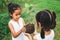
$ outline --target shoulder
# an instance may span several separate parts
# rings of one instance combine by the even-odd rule
[[[25,20],[21,17],[18,19],[23,21]]]
[[[24,19],[21,17],[18,19],[24,22]]]
[[[54,30],[51,29],[51,31],[49,35],[45,35],[45,39],[47,39],[47,38],[51,40],[54,39]]]
[[[55,34],[54,35],[54,30],[51,30],[51,36],[55,37],[54,36]]]
[[[50,31],[54,33],[54,30],[52,30]]]
[[[8,23],[8,25],[14,25],[16,23],[12,20],[11,19]]]
[[[14,28],[12,26],[12,21],[11,19],[8,23],[8,27],[10,28]]]
[[[10,24],[12,23],[12,20],[11,20],[7,23]]]
[[[54,30],[51,29],[51,33],[49,35],[45,36],[45,39],[48,39],[53,40],[54,38]]]
[[[8,22],[8,26],[12,25],[13,23],[12,19]]]
[[[21,16],[19,19],[23,20],[23,18]]]

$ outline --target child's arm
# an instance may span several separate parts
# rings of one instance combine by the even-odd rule
[[[26,33],[25,32],[25,36],[27,36],[29,40],[32,40],[32,38],[30,34]]]
[[[34,35],[37,35],[38,33],[35,27]]]
[[[34,35],[33,40],[37,40],[35,36]]]
[[[24,27],[26,25],[22,17],[23,23]]]
[[[22,30],[20,30],[17,32],[15,32],[13,27],[11,23],[8,24],[8,25],[13,36],[15,38],[20,35],[24,30],[25,32],[25,28],[22,28]]]

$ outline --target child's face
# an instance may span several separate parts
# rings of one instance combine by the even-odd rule
[[[20,18],[21,10],[19,9],[15,10],[14,10],[13,14],[10,15],[12,18],[13,19],[16,21]]]

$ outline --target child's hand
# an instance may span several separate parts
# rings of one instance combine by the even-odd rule
[[[29,40],[32,40],[32,36],[28,33],[25,33],[25,36],[27,36]]]
[[[30,34],[28,33],[23,33],[27,36],[30,36]]]
[[[23,27],[21,31],[24,32],[26,31],[25,27]]]

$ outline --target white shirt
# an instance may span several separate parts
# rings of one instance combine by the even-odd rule
[[[12,20],[9,21],[9,23],[11,23],[14,29],[15,32],[17,32],[20,30],[25,26],[23,25],[23,19],[22,18],[19,18],[18,23]],[[12,36],[12,40],[28,40],[28,38],[24,34],[23,32],[18,37],[15,38]],[[18,24],[19,23],[19,24]]]
[[[39,40],[53,40],[54,38],[54,31],[52,29],[51,32],[49,35],[45,35],[45,38],[43,39],[41,38],[40,33],[36,35],[35,36],[36,39]]]

